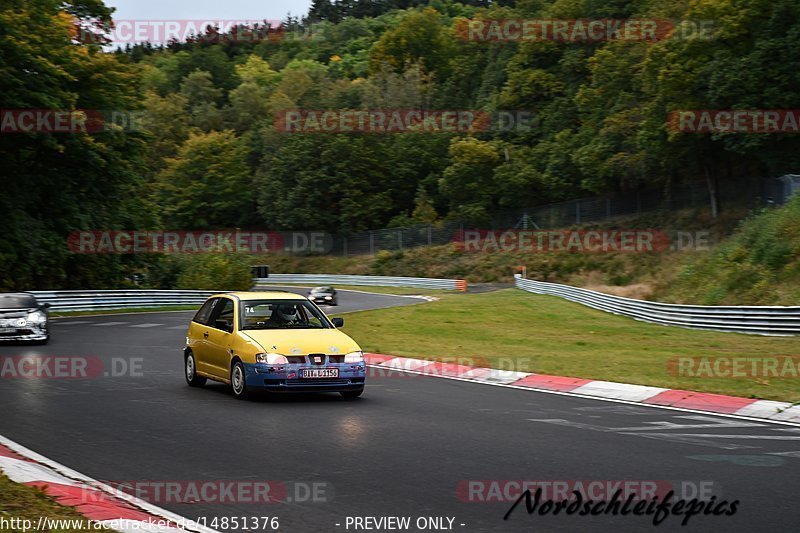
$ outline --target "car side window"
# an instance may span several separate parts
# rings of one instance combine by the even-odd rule
[[[229,333],[233,332],[234,316],[234,302],[230,299],[221,297],[211,314],[209,326],[220,329]]]
[[[219,298],[211,298],[202,306],[193,319],[193,322],[203,325],[209,325],[210,316],[215,305],[218,302]]]

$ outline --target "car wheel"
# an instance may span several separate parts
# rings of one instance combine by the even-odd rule
[[[196,370],[196,362],[193,353],[189,352],[185,359],[185,377],[189,386],[198,387],[204,386],[208,378],[198,376]]]
[[[231,383],[231,387],[234,395],[237,399],[246,399],[248,395],[245,376],[246,376],[244,366],[239,360],[233,366],[231,370],[231,375],[230,379]]]
[[[340,392],[340,393],[343,398],[350,399],[359,397],[363,394],[364,390],[363,388],[359,390],[348,391],[344,391]]]

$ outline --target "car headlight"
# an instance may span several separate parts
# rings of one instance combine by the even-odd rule
[[[327,300],[331,300],[333,298],[330,296],[325,296],[324,298]]]
[[[346,354],[344,360],[345,363],[357,363],[364,361],[363,351],[356,351]]]
[[[280,365],[288,364],[288,359],[284,356],[280,354],[272,353],[261,353],[256,355],[256,362],[261,363]]]
[[[27,322],[33,324],[40,324],[46,322],[47,316],[43,312],[39,311],[35,311],[27,315]]]

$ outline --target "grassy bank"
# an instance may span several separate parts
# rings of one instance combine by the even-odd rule
[[[197,305],[183,305],[179,306],[171,306],[155,307],[139,308],[98,310],[78,311],[50,312],[50,316],[54,318],[63,317],[85,316],[123,314],[144,313],[170,312],[185,311],[196,311],[201,306]]]
[[[704,379],[679,377],[668,370],[669,361],[679,356],[708,357],[800,355],[800,339],[767,337],[701,331],[647,324],[595,310],[554,297],[540,296],[511,289],[485,294],[443,295],[439,301],[425,305],[354,313],[348,315],[345,329],[368,351],[409,357],[451,359],[455,357],[484,358],[495,363],[510,359],[517,362],[523,371],[700,391],[794,402],[800,401],[799,379]]]
[[[521,266],[525,266],[531,279],[571,284],[622,296],[668,302],[710,305],[797,305],[800,301],[800,231],[800,195],[785,206],[754,213],[743,219],[745,212],[727,213],[716,220],[701,212],[683,212],[617,220],[600,225],[585,225],[571,228],[577,230],[604,230],[670,228],[684,232],[708,231],[710,246],[705,248],[647,253],[497,252],[464,252],[454,245],[448,245],[380,252],[373,256],[353,257],[298,257],[278,254],[270,257],[270,265],[275,273],[328,273],[368,275],[430,277],[467,279],[470,283],[489,282],[511,282]]]
[[[53,533],[75,533],[88,531],[90,526],[88,521],[81,515],[71,508],[61,506],[43,492],[33,487],[12,482],[9,478],[0,473],[0,516],[11,524],[11,519],[30,520],[31,529],[27,531],[21,527],[15,528],[9,527],[1,529],[3,532],[16,533],[27,533],[35,529],[41,517],[53,520],[69,520],[73,527],[56,528],[52,527],[41,530]],[[83,524],[82,529],[77,523],[71,521],[78,521]],[[61,525],[69,525],[62,522]]]
[[[335,285],[336,290],[345,290],[395,295],[426,295],[449,294],[455,293],[456,291],[420,288],[400,287],[364,286],[342,285]],[[313,285],[305,284],[297,284],[277,283],[275,287],[286,287],[309,288]],[[267,284],[257,286],[259,290],[267,290],[272,286]]]

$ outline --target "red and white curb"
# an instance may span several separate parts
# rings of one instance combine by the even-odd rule
[[[91,521],[99,523],[103,530],[112,530],[124,533],[144,532],[149,533],[218,533],[214,530],[197,524],[192,524],[185,518],[115,489],[46,458],[0,435],[0,470],[14,482],[38,488],[53,498],[62,506],[71,507]]]
[[[784,424],[800,425],[800,406],[784,402],[761,400],[698,392],[586,379],[473,367],[456,364],[377,354],[365,354],[367,366],[381,369],[386,374],[394,371],[515,388],[580,397],[662,407],[685,411],[714,413],[721,415],[766,420]]]

